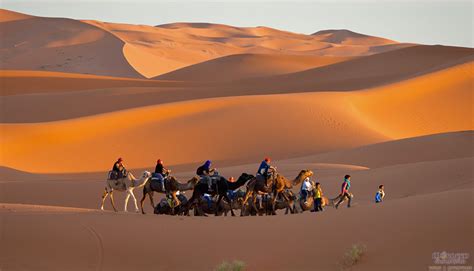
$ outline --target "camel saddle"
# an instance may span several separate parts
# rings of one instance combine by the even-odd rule
[[[118,180],[122,178],[125,178],[126,177],[128,173],[124,170],[125,171],[120,173],[116,171],[109,171],[108,174],[108,180]]]

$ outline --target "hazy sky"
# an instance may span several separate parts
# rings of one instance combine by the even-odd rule
[[[280,0],[243,0],[239,1],[231,0],[209,1],[187,0],[168,1],[134,0],[127,1],[109,0],[70,0],[66,1],[52,0],[0,0],[0,7],[34,15],[54,17],[65,17],[77,19],[94,19],[103,21],[153,25],[175,22],[205,22],[229,24],[236,26],[266,26],[295,32],[308,34],[324,29],[349,29],[356,32],[388,38],[403,42],[411,42],[427,44],[440,44],[473,47],[473,0],[452,0],[436,1],[420,0],[416,1],[400,0],[396,1],[390,0],[321,0],[317,1],[305,0],[284,1]]]

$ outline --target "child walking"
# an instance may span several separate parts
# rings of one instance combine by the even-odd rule
[[[375,198],[375,202],[378,203],[382,202],[385,196],[384,187],[384,185],[379,185],[379,188],[377,192],[376,193]]]
[[[323,192],[321,186],[322,185],[318,182],[317,181],[315,185],[314,202],[314,209],[310,212],[314,212],[323,211],[322,202]]]

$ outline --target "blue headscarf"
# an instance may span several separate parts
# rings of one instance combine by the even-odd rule
[[[211,166],[211,161],[209,160],[207,160],[204,164],[205,167],[208,168]]]

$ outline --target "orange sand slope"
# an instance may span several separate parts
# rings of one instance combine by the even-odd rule
[[[61,18],[27,17],[0,8],[0,17],[7,16],[10,20],[0,22],[0,32],[2,36],[1,50],[2,54],[1,69],[42,70],[65,72],[86,73],[101,75],[132,77],[143,77],[129,65],[122,52],[124,43],[113,35],[101,29],[76,20]]]
[[[100,178],[77,181],[55,181],[25,179],[14,182],[0,183],[2,200],[0,204],[0,216],[5,234],[0,245],[2,253],[2,267],[9,269],[76,269],[99,268],[105,270],[147,269],[151,266],[158,269],[189,270],[210,270],[223,261],[237,259],[244,261],[250,270],[313,270],[315,261],[322,270],[337,270],[344,254],[352,244],[360,243],[368,248],[362,260],[351,270],[418,270],[432,264],[431,253],[441,250],[474,253],[471,242],[466,236],[472,236],[472,216],[462,216],[462,223],[452,223],[459,220],[459,212],[452,212],[462,206],[465,214],[472,213],[471,195],[474,191],[472,172],[473,154],[468,152],[474,138],[474,133],[470,131],[444,134],[388,142],[330,154],[324,154],[315,159],[319,161],[325,158],[343,159],[354,164],[368,164],[375,168],[351,171],[343,170],[321,175],[320,167],[312,166],[328,197],[337,195],[342,175],[349,173],[353,176],[351,188],[355,196],[355,208],[326,209],[324,213],[268,217],[206,217],[175,217],[104,212],[97,211],[103,184]],[[289,177],[297,173],[298,168],[289,165],[302,166],[312,159],[275,161],[281,172]],[[375,205],[372,199],[379,183],[385,184],[387,195],[384,203]],[[299,246],[298,257],[288,257],[288,249],[274,249],[276,234],[281,242],[292,248]],[[143,234],[152,233],[165,245],[157,246],[155,242],[143,241]],[[124,229],[140,229],[140,234],[123,239]],[[315,239],[307,236],[316,229],[326,237],[317,239],[319,246],[314,245]],[[183,248],[193,253],[193,261],[182,261]],[[140,260],[129,261],[130,251],[141,251]],[[123,209],[123,194],[117,193],[116,198],[119,208]],[[221,244],[202,251],[202,243]],[[405,260],[387,266],[395,257]],[[230,249],[222,249],[226,244],[232,244]],[[441,147],[437,153],[432,146]],[[408,160],[397,160],[404,155]],[[435,202],[444,202],[434,208]],[[147,211],[152,212],[147,201]],[[229,169],[222,168],[226,175]],[[108,201],[105,208],[111,209]],[[271,249],[271,254],[262,253]],[[438,219],[441,212],[444,219]]]
[[[163,80],[152,80],[117,77],[103,76],[83,74],[57,72],[43,71],[16,70],[0,70],[0,96],[20,95],[29,94],[63,92],[71,92],[81,90],[92,90],[114,88],[139,87],[161,87],[165,88],[172,87],[181,87],[190,85],[183,82],[174,82]]]
[[[364,57],[306,71],[277,76],[270,76],[239,81],[221,82],[204,82],[118,79],[89,77],[80,76],[81,80],[75,79],[73,74],[51,74],[49,79],[47,73],[25,72],[20,75],[16,72],[3,71],[1,81],[5,87],[4,93],[11,96],[0,98],[3,105],[2,122],[34,122],[58,120],[144,106],[206,98],[264,94],[291,93],[307,91],[350,90],[384,85],[403,79],[415,78],[404,85],[395,85],[391,89],[396,93],[398,88],[410,85],[429,92],[432,87],[448,86],[455,91],[460,86],[468,87],[472,77],[468,66],[472,57],[472,49],[440,46],[418,46],[377,55]],[[450,71],[450,79],[445,82],[446,76],[440,76],[446,68],[459,66],[459,74]],[[196,74],[204,74],[210,70],[199,64],[189,68]],[[430,72],[435,74],[415,85],[416,77]],[[48,110],[51,103],[67,106],[68,110]],[[220,75],[228,74],[224,71],[237,66],[219,65],[219,70],[224,70]],[[264,70],[266,64],[260,63],[252,70]],[[41,95],[18,95],[29,93],[41,93],[43,92],[55,92]],[[430,83],[431,80],[440,82],[439,86]],[[243,72],[237,76],[250,75],[250,73]],[[439,69],[441,73],[433,73]],[[181,71],[187,73],[186,68]]]
[[[217,24],[197,23],[174,23],[155,27],[140,25],[131,25],[90,21],[84,21],[109,31],[127,43],[124,47],[124,55],[132,66],[145,77],[152,77],[194,64],[223,56],[235,54],[286,54],[356,56],[373,54],[405,47],[412,44],[400,44],[396,42],[375,37],[366,36],[351,32],[346,39],[353,42],[341,43],[336,40],[332,44],[329,39],[316,35],[308,35],[293,33],[265,27],[253,27],[245,28]],[[359,36],[364,36],[363,40]]]
[[[351,59],[351,57],[330,57],[297,55],[281,55],[259,54],[238,54],[219,58],[193,65],[156,77],[156,79],[165,80],[196,81],[232,81],[247,78],[268,76],[296,72],[312,68],[333,64]]]
[[[2,44],[2,69],[40,70],[131,77],[153,77],[194,64],[212,59],[235,54],[265,54],[337,56],[358,56],[384,52],[409,46],[413,44],[402,44],[389,40],[360,34],[344,30],[332,30],[325,34],[304,35],[265,27],[242,28],[215,24],[181,23],[157,26],[135,25],[111,23],[96,21],[82,21],[69,19],[36,17],[1,9],[0,31],[3,35]]]
[[[98,171],[108,167],[109,161],[120,155],[126,156],[131,167],[145,167],[156,158],[157,152],[171,164],[195,163],[210,157],[214,159],[242,161],[259,158],[263,152],[282,159],[394,139],[444,132],[474,129],[471,107],[472,83],[471,62],[406,81],[366,91],[352,92],[323,92],[205,99],[163,104],[61,121],[31,124],[2,124],[4,150],[0,164],[6,166],[28,171],[46,172],[51,171]],[[87,164],[80,163],[87,156]],[[259,138],[266,138],[262,145]],[[231,143],[238,140],[238,146]]]

